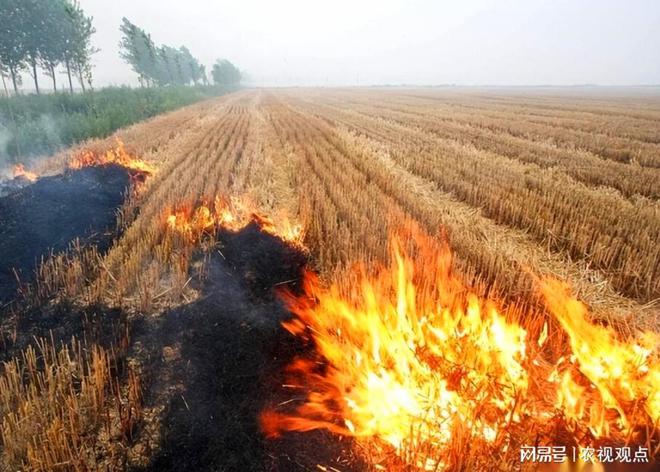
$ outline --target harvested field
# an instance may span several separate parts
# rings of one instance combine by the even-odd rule
[[[51,255],[64,251],[76,240],[81,244],[95,247],[102,252],[108,249],[116,229],[116,215],[124,201],[124,196],[131,184],[130,174],[123,168],[116,165],[102,168],[89,167],[72,171],[60,176],[45,177],[0,199],[0,219],[3,223],[0,235],[0,303],[13,298],[19,281],[26,283],[32,282],[34,274],[39,264]]]
[[[106,208],[122,207],[116,218],[105,211],[102,227],[119,229],[92,254],[81,249],[50,260],[40,268],[30,301],[15,300],[8,318],[53,322],[52,314],[67,304],[76,318],[105,312],[124,323],[111,340],[90,335],[88,351],[60,336],[44,359],[55,367],[69,358],[55,353],[61,344],[69,356],[92,356],[70,375],[96,379],[94,388],[79,391],[91,420],[61,428],[66,433],[43,450],[29,443],[28,431],[2,443],[2,467],[84,470],[102,463],[113,470],[235,470],[490,470],[519,466],[519,447],[536,442],[573,447],[628,444],[649,447],[651,459],[658,457],[659,366],[660,298],[660,96],[652,89],[357,89],[244,90],[160,116],[56,156],[35,170],[42,178],[0,200],[0,220],[12,246],[0,255],[3,264],[27,271],[37,256],[60,250],[84,229],[69,225],[56,204],[48,240],[31,245],[21,224],[8,226],[30,208],[26,196],[63,177],[51,177],[77,161],[83,172],[111,172],[120,165],[150,170],[130,194]],[[461,427],[452,423],[449,435],[402,421],[395,426],[347,416],[354,404],[379,395],[351,382],[351,353],[378,361],[355,361],[375,374],[403,369],[421,385],[471,398],[451,405]],[[35,369],[25,342],[8,343],[17,362],[0,379],[0,420],[4,428],[21,428],[12,415],[19,387],[10,370]],[[119,185],[100,178],[100,189],[82,189],[95,197],[61,204],[82,219],[87,212],[102,216],[93,202]],[[441,306],[458,310],[450,339],[430,355],[446,325],[423,328]],[[35,399],[33,407],[57,429],[63,418],[49,413],[54,404]],[[359,329],[361,306],[384,309],[369,328]],[[501,328],[508,346],[482,353],[484,341]],[[101,159],[120,138],[131,159]],[[607,369],[613,365],[639,369],[622,380]],[[569,297],[546,278],[564,280],[573,290]],[[389,314],[407,310],[416,315],[390,323]],[[17,321],[3,331],[3,338],[16,340]],[[484,312],[468,326],[462,313]],[[397,361],[415,352],[405,370]],[[115,358],[122,368],[100,368]],[[20,197],[29,207],[7,203]],[[570,388],[582,401],[566,399]],[[391,250],[398,234],[401,252]],[[424,411],[445,419],[448,412]],[[455,289],[449,296],[435,284]],[[460,368],[442,364],[453,357]]]

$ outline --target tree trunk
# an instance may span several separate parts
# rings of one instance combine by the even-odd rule
[[[74,70],[83,92],[87,92],[86,91],[83,74],[82,69],[77,63],[75,66],[74,64]]]
[[[38,80],[37,71],[37,67],[36,58],[32,58],[31,61],[33,76],[36,91],[37,95],[40,95],[40,90]]]
[[[49,68],[53,84],[54,93],[55,92],[57,92],[57,88],[55,71],[55,67],[53,64],[49,64]]]
[[[17,83],[16,74],[16,70],[14,67],[10,67],[10,69],[15,96],[19,94]]]
[[[6,97],[9,97],[9,93],[6,82],[4,73],[0,72],[0,75],[2,79],[2,81],[4,92]]]
[[[69,84],[70,89],[70,93],[73,95],[74,92],[73,87],[72,80],[71,69],[70,64],[68,58],[66,61],[66,66]]]

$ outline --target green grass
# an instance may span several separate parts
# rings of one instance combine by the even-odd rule
[[[92,138],[101,138],[109,135],[120,128],[151,117],[207,98],[229,92],[230,88],[214,87],[175,87],[147,88],[111,87],[96,91],[78,94],[61,93],[45,95],[26,95],[0,99],[0,162],[13,163],[23,161],[31,157],[51,154],[64,147]]]

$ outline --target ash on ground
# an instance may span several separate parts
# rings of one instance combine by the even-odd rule
[[[77,170],[70,170],[60,175],[40,178],[32,184],[22,178],[14,179],[4,186],[6,195],[0,199],[0,306],[4,305],[14,297],[20,281],[25,284],[31,281],[38,263],[51,254],[66,250],[76,238],[84,245],[96,245],[101,253],[107,249],[116,235],[116,215],[124,200],[131,181],[130,171],[118,165],[108,165],[99,167],[87,167]]]
[[[284,330],[280,323],[291,316],[275,293],[284,286],[296,291],[308,258],[303,252],[260,230],[257,224],[250,224],[240,232],[219,234],[220,245],[207,262],[207,279],[198,287],[202,295],[194,302],[170,311],[157,321],[144,320],[141,326],[133,326],[136,333],[142,332],[142,339],[158,340],[150,346],[152,363],[144,370],[151,372],[151,390],[146,396],[146,407],[163,412],[156,421],[160,423],[157,443],[141,447],[142,451],[154,450],[143,471],[294,471],[317,470],[317,463],[344,471],[364,469],[351,451],[350,442],[320,431],[301,434],[292,434],[278,440],[266,440],[259,428],[259,416],[266,406],[290,400],[291,392],[282,388],[285,368],[295,356],[304,354],[310,348]]]

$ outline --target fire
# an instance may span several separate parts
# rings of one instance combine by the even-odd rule
[[[437,452],[448,447],[457,428],[467,428],[475,440],[493,443],[505,426],[520,419],[520,401],[528,388],[526,331],[500,314],[495,304],[471,294],[451,272],[451,256],[446,246],[438,247],[428,241],[418,246],[416,258],[411,257],[396,238],[392,245],[392,265],[371,276],[363,265],[352,273],[348,284],[337,283],[325,289],[311,273],[306,278],[305,297],[285,295],[288,306],[297,317],[283,325],[293,334],[312,337],[325,365],[300,359],[290,366],[291,384],[311,388],[305,403],[290,416],[270,411],[263,414],[262,423],[267,434],[276,435],[283,431],[325,428],[338,433],[363,438],[377,438],[401,453],[422,448]]]
[[[27,170],[23,164],[19,163],[14,166],[13,173],[13,178],[23,178],[31,182],[37,181],[38,175],[35,173]]]
[[[180,205],[177,209],[166,212],[165,217],[166,226],[172,231],[183,236],[187,240],[192,243],[196,242],[205,234],[214,233],[216,229],[220,228],[231,231],[239,231],[253,221],[258,224],[262,230],[292,244],[302,245],[304,235],[301,224],[293,224],[283,212],[275,219],[271,219],[259,214],[248,197],[238,197],[226,198],[216,197],[212,203],[205,201],[197,205],[188,204]]]
[[[654,429],[660,418],[660,361],[658,354],[660,339],[656,333],[644,332],[638,339],[625,342],[621,340],[613,329],[590,323],[586,306],[570,296],[568,286],[556,280],[544,280],[540,286],[549,310],[558,320],[570,339],[571,355],[568,364],[561,373],[559,368],[552,374],[555,381],[560,375],[558,398],[558,406],[563,408],[567,417],[575,422],[586,424],[595,438],[606,437],[612,434],[612,426],[627,436],[642,424]],[[585,394],[585,383],[596,388],[595,399]]]
[[[371,450],[394,450],[402,462],[413,468],[436,470],[451,466],[454,442],[460,440],[495,451],[512,449],[516,441],[512,433],[556,421],[571,421],[593,427],[594,439],[615,431],[633,440],[628,432],[645,427],[651,432],[657,420],[659,400],[658,385],[657,342],[647,334],[643,343],[617,341],[613,330],[587,322],[586,309],[550,280],[541,285],[550,311],[556,315],[570,340],[571,361],[543,359],[542,346],[559,341],[548,334],[546,323],[533,339],[513,310],[502,311],[497,302],[479,297],[451,272],[451,254],[446,244],[440,244],[415,229],[407,235],[412,244],[405,246],[401,234],[391,240],[391,264],[371,273],[361,264],[344,279],[327,287],[312,273],[305,275],[304,295],[282,294],[294,318],[282,324],[287,331],[313,342],[316,352],[313,358],[298,358],[289,366],[286,386],[305,393],[303,403],[288,411],[266,410],[261,417],[262,429],[271,438],[284,432],[323,429],[354,438]],[[556,438],[541,438],[548,443]],[[574,380],[579,375],[583,385]]]
[[[116,147],[108,150],[104,153],[98,153],[91,150],[83,150],[72,156],[69,164],[69,168],[74,169],[79,169],[89,166],[100,166],[112,164],[116,164],[143,174],[151,175],[155,173],[155,167],[151,164],[133,155],[126,151],[124,144],[121,140],[117,139]]]

